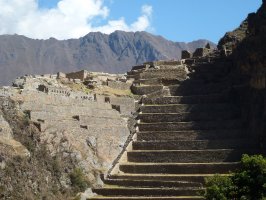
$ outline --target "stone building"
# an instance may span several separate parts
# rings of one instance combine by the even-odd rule
[[[80,71],[69,73],[66,74],[66,78],[73,79],[81,79],[79,80],[84,81],[88,76],[89,72],[85,70],[82,70]]]

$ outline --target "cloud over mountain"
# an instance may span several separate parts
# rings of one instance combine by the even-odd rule
[[[116,30],[131,31],[144,31],[151,27],[152,7],[149,5],[143,5],[141,9],[142,13],[133,23],[127,24],[125,19],[123,17],[113,20],[108,19],[110,9],[104,5],[104,0],[60,0],[55,8],[45,9],[38,7],[38,0],[0,0],[0,34],[18,34],[37,39],[47,39],[51,37],[59,39],[79,38],[90,32],[99,31],[105,33],[110,33]],[[94,26],[93,23],[96,18],[108,21],[107,23],[100,26]]]

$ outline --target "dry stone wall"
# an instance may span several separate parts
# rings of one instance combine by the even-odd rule
[[[131,84],[129,83],[118,81],[108,81],[107,84],[108,86],[114,89],[123,90],[130,90],[130,88]]]

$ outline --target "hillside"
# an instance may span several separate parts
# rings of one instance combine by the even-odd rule
[[[145,32],[129,33],[118,31],[109,35],[98,33],[91,33],[80,39],[59,41],[55,39],[43,40],[34,40],[21,36],[0,36],[0,83],[10,83],[14,77],[29,73],[35,74],[52,73],[59,71],[66,72],[56,75],[44,75],[24,76],[16,79],[13,86],[0,88],[0,180],[0,199],[45,199],[49,200],[66,199],[80,199],[79,196],[90,199],[185,199],[204,199],[199,195],[205,188],[204,179],[215,174],[228,174],[240,168],[239,163],[242,154],[266,154],[266,0],[256,13],[251,13],[238,28],[225,34],[218,44],[218,49],[202,48],[180,61],[169,60],[180,56],[180,49],[194,50],[198,46],[202,46],[208,41],[202,40],[190,43],[175,43]],[[120,72],[130,71],[126,75],[84,72],[81,80],[64,73],[75,71],[79,69],[84,69],[97,71]],[[164,59],[168,61],[151,62],[136,66],[131,69],[131,65],[157,59]]]
[[[62,41],[51,38],[48,40],[35,40],[19,35],[4,35],[0,36],[0,85],[9,85],[17,77],[27,74],[38,74],[55,73],[59,71],[69,72],[84,69],[91,71],[99,71],[113,73],[124,73],[130,70],[131,66],[148,61],[176,59],[180,58],[180,52],[184,49],[194,51],[195,48],[204,46],[207,42],[206,40],[199,40],[188,43],[178,42],[174,42],[167,40],[160,36],[155,36],[146,32],[129,32],[117,31],[109,35],[98,32],[90,33],[79,39],[71,39]]]

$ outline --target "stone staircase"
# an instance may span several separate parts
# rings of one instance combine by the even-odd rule
[[[239,167],[239,162],[243,153],[254,154],[258,152],[256,143],[246,136],[243,127],[240,109],[231,101],[229,91],[230,83],[227,79],[230,63],[218,62],[213,63],[205,59],[192,62],[187,66],[191,72],[185,75],[179,66],[149,69],[139,66],[130,72],[130,78],[134,78],[134,85],[132,89],[135,93],[141,95],[146,94],[142,97],[138,116],[137,131],[118,163],[105,178],[103,187],[92,189],[98,195],[89,199],[107,199],[184,199],[188,200],[205,199],[199,195],[204,188],[204,178],[212,176],[217,173],[227,175]],[[170,73],[170,76],[165,76]]]

